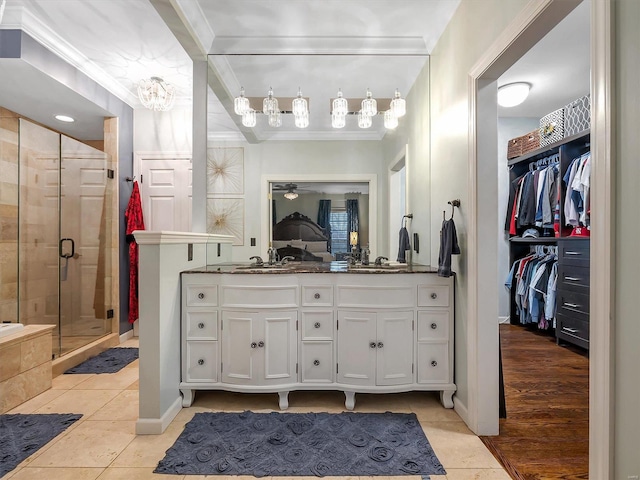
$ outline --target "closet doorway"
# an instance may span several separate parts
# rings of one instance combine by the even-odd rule
[[[111,293],[111,268],[108,255],[112,240],[110,225],[112,212],[107,208],[107,154],[80,142],[20,118],[19,128],[18,273],[18,319],[23,324],[50,324],[56,326],[53,335],[53,357],[58,357],[86,345],[111,332],[112,312],[108,312]]]

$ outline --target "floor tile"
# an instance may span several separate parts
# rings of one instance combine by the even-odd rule
[[[50,467],[106,467],[135,439],[135,421],[93,421],[87,420],[79,425],[45,451],[31,462],[29,466]]]
[[[43,392],[35,397],[16,407],[8,412],[7,413],[15,414],[19,413],[24,414],[30,414],[34,412],[65,393],[65,390],[58,390],[50,389]]]
[[[502,469],[447,469],[447,480],[510,480],[511,477]],[[435,476],[433,480],[438,479]]]
[[[133,440],[117,457],[111,466],[116,467],[138,467],[155,468],[160,460],[164,458],[166,452],[174,443],[184,428],[184,425],[172,423],[162,435],[137,435]]]
[[[52,379],[52,389],[57,389],[68,390],[77,386],[81,383],[90,378],[96,375],[94,374],[62,374]]]
[[[96,374],[86,380],[76,387],[73,388],[77,389],[88,390],[94,389],[109,390],[123,390],[138,380],[139,374],[137,369],[132,369],[122,368],[119,372],[108,374]]]
[[[153,474],[154,468],[115,468],[113,467],[106,470],[97,480],[182,480],[187,477],[180,475]],[[207,479],[217,479],[222,480],[224,477],[216,477],[208,476]],[[192,480],[198,477],[189,476],[188,475],[188,480]],[[255,477],[250,477],[254,480],[255,480]]]
[[[118,395],[118,390],[68,390],[58,397],[36,410],[35,413],[74,413],[81,414],[85,417],[92,415]],[[86,418],[81,419],[86,421]]]
[[[139,394],[137,390],[123,390],[114,398],[90,417],[89,420],[126,420],[137,421],[139,414]]]
[[[29,467],[23,468],[14,475],[10,480],[29,480],[40,479],[63,480],[96,480],[104,470],[103,468],[78,468],[56,467],[45,468],[41,467]]]

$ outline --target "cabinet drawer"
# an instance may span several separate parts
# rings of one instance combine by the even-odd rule
[[[585,348],[588,348],[589,342],[589,323],[578,319],[566,317],[558,313],[557,317],[556,336],[558,339],[565,340],[573,344],[576,344]]]
[[[186,300],[186,304],[188,307],[193,306],[217,306],[218,302],[218,289],[217,285],[186,285],[185,290]]]
[[[419,384],[432,383],[450,383],[449,358],[448,343],[438,342],[440,343],[418,343],[418,359],[417,380]]]
[[[415,304],[415,286],[396,286],[390,285],[382,286],[352,285],[339,285],[337,288],[337,306],[342,307],[368,308],[383,307],[413,307]],[[393,275],[386,275],[384,277],[393,278]]]
[[[581,239],[575,239],[573,240],[564,240],[558,242],[558,253],[559,263],[565,265],[572,265],[588,267],[589,263],[590,250],[589,247],[589,240]]]
[[[186,319],[186,338],[189,340],[193,339],[202,340],[218,340],[218,316],[217,311],[188,311],[185,313]]]
[[[324,310],[320,311],[302,311],[302,340],[332,340],[334,331],[333,327],[334,321],[332,310]]]
[[[330,285],[325,285],[321,286],[302,286],[302,306],[333,306],[333,287]]]
[[[590,271],[589,267],[564,265],[560,264],[558,268],[558,286],[563,289],[576,291],[580,293],[588,293],[590,282]]]
[[[448,307],[450,303],[450,286],[434,285],[418,285],[418,307]]]
[[[589,295],[572,291],[562,289],[558,289],[557,294],[557,309],[558,313],[563,313],[569,316],[573,316],[573,312],[588,314],[589,312]]]
[[[333,383],[335,365],[333,361],[333,342],[327,341],[319,341],[317,342],[302,342],[301,351],[301,381],[304,383],[318,382],[325,383]]]
[[[254,286],[226,285],[221,287],[221,303],[223,307],[250,308],[290,308],[298,306],[298,285],[268,286],[264,285]]]
[[[219,357],[218,342],[202,341],[188,341],[186,347],[186,353],[185,382],[218,382]]]
[[[418,341],[431,340],[448,340],[449,336],[449,311],[439,311],[435,312],[429,311],[418,311]]]

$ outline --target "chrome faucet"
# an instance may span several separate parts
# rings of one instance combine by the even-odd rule
[[[375,259],[374,264],[377,266],[381,266],[383,260],[388,260],[388,258],[383,256],[379,256]]]
[[[281,259],[281,265],[285,265],[290,261],[295,260],[295,257],[291,256],[286,256]]]
[[[253,256],[249,258],[251,260],[255,259],[255,265],[258,266],[262,266],[265,264],[260,256]]]

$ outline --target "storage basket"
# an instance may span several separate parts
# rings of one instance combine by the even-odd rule
[[[571,136],[589,129],[590,127],[590,109],[591,105],[590,100],[590,95],[588,94],[575,100],[564,107],[565,125],[565,137]]]
[[[507,158],[508,160],[520,156],[522,153],[522,144],[521,137],[517,137],[509,140],[508,143]]]
[[[520,137],[520,142],[522,146],[522,155],[523,155],[539,148],[540,148],[540,137],[539,130],[537,129],[533,131]]]
[[[564,137],[564,108],[561,108],[546,115],[540,119],[540,127],[539,131],[540,141],[540,148],[562,140]]]

